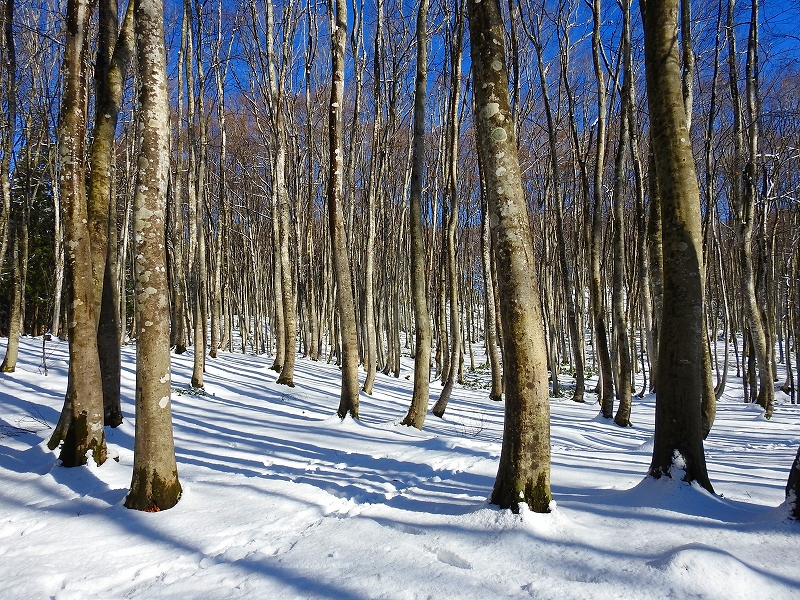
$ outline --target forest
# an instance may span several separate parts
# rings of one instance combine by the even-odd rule
[[[502,451],[491,502],[507,509],[551,510],[549,404],[553,398],[598,405],[602,418],[624,430],[637,425],[630,415],[635,399],[656,394],[655,439],[649,473],[659,479],[680,462],[685,478],[713,493],[702,450],[725,390],[740,389],[738,401],[758,406],[767,420],[797,402],[800,237],[800,42],[793,27],[800,19],[796,4],[700,0],[694,2],[535,0],[441,2],[389,0],[132,1],[124,7],[115,0],[3,1],[0,162],[0,332],[8,341],[0,371],[14,373],[22,337],[69,340],[69,380],[60,417],[48,442],[65,467],[105,462],[105,429],[122,424],[122,349],[136,345],[136,450],[133,481],[125,506],[152,512],[172,507],[181,495],[168,409],[175,389],[203,395],[207,370],[224,352],[269,357],[276,382],[291,392],[299,359],[335,364],[341,373],[338,418],[363,418],[358,400],[371,396],[378,374],[400,379],[402,357],[413,359],[413,388],[402,425],[424,430],[428,412],[442,419],[453,394],[485,371],[488,398],[506,405]],[[170,376],[170,355],[190,354],[193,368],[184,382]],[[800,487],[800,465],[795,461],[787,494]]]

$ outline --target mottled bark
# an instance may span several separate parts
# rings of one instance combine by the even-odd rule
[[[177,503],[181,494],[176,465],[171,416],[171,395],[169,309],[169,295],[166,268],[165,227],[169,161],[169,113],[163,21],[163,5],[161,0],[135,0],[136,40],[139,75],[139,129],[141,142],[134,199],[134,269],[137,321],[136,413],[133,474],[130,492],[124,501],[127,508],[151,512],[169,509]]]
[[[504,26],[498,0],[468,0],[472,61],[475,83],[475,118],[479,151],[484,165],[491,231],[494,242],[500,292],[500,309],[502,313],[504,374],[506,389],[506,411],[500,464],[490,502],[516,511],[522,502],[535,512],[548,512],[551,500],[550,471],[549,399],[544,336],[532,243],[509,102],[508,79],[504,47]]]
[[[120,345],[119,293],[116,287],[117,262],[116,205],[112,198],[115,133],[123,96],[123,88],[133,48],[133,2],[129,4],[122,27],[118,27],[117,0],[101,0],[100,5],[100,26],[98,30],[98,47],[95,74],[96,112],[90,152],[91,168],[88,190],[88,220],[92,249],[93,284],[96,315],[98,319],[98,348],[103,384],[104,418],[106,426],[117,427],[122,421],[120,398],[120,378],[121,368]]]
[[[86,464],[90,451],[96,464],[102,464],[107,457],[103,425],[103,402],[101,372],[97,347],[97,323],[95,313],[92,280],[92,255],[89,235],[85,171],[85,159],[87,115],[84,101],[87,89],[86,55],[88,51],[88,37],[91,14],[90,5],[86,0],[68,0],[65,25],[66,41],[62,72],[64,83],[59,122],[60,176],[60,194],[64,204],[67,280],[67,327],[69,339],[69,376],[64,408],[57,426],[48,444],[52,450],[61,445],[60,458],[64,466],[76,466]]]

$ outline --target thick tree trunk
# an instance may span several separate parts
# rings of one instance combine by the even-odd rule
[[[498,0],[468,0],[472,61],[474,71],[475,115],[478,145],[485,169],[490,224],[494,241],[503,318],[503,351],[506,392],[506,412],[500,464],[491,499],[492,503],[515,510],[524,502],[535,512],[548,512],[551,503],[550,476],[549,401],[544,336],[532,242],[517,153],[517,147],[510,110],[504,44],[504,26]]]
[[[53,450],[62,442],[60,458],[64,466],[77,466],[87,463],[87,453],[91,452],[96,464],[102,464],[107,457],[104,433],[102,381],[97,346],[97,323],[95,315],[92,280],[92,255],[89,235],[84,163],[85,155],[86,117],[85,100],[87,88],[86,58],[91,12],[87,0],[68,0],[66,17],[66,39],[63,69],[64,85],[59,126],[59,143],[61,159],[60,193],[64,203],[64,225],[67,253],[67,284],[68,288],[67,325],[69,340],[69,377],[64,409],[55,431],[48,444]]]
[[[648,0],[640,5],[644,24],[646,76],[654,156],[661,197],[664,259],[664,307],[660,339],[654,448],[650,471],[652,477],[677,475],[673,469],[683,470],[685,481],[695,481],[713,493],[707,473],[703,448],[701,423],[702,347],[705,342],[702,334],[703,282],[699,192],[683,103],[677,41],[678,0],[655,1]]]
[[[134,200],[134,271],[138,330],[137,340],[136,415],[133,474],[131,488],[125,502],[127,508],[151,512],[169,509],[177,503],[182,491],[178,478],[173,439],[170,397],[171,393],[169,314],[169,297],[166,267],[165,229],[169,160],[169,114],[162,0],[135,0],[136,35],[139,72],[140,130],[141,143]]]

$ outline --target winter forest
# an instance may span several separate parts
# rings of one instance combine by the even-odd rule
[[[0,584],[13,598],[158,597],[419,598],[800,597],[796,552],[800,534],[800,407],[798,403],[800,300],[800,8],[795,1],[720,0],[0,0],[0,515]],[[57,556],[79,547],[81,563],[65,567]]]

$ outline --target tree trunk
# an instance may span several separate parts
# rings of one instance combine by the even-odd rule
[[[625,251],[626,247],[624,211],[625,173],[626,152],[629,144],[631,126],[629,104],[633,99],[630,88],[632,83],[633,73],[630,33],[630,0],[622,0],[623,30],[621,44],[621,50],[623,57],[623,87],[621,97],[621,115],[620,130],[614,170],[613,215],[613,249],[612,300],[614,319],[614,332],[616,337],[618,360],[617,387],[616,394],[619,404],[614,420],[616,424],[623,427],[631,426],[630,417],[632,398],[631,386],[632,382],[632,363],[628,331],[628,321],[625,306]]]
[[[413,138],[409,224],[411,243],[411,281],[415,328],[414,383],[411,404],[402,424],[422,429],[426,415],[429,398],[430,364],[431,360],[431,326],[426,294],[425,259],[425,242],[422,224],[422,194],[425,171],[425,116],[428,60],[427,45],[427,19],[429,7],[429,0],[420,0],[416,25],[416,35],[417,51],[413,117]]]
[[[333,269],[337,288],[336,305],[341,337],[342,365],[342,378],[340,402],[337,414],[342,419],[349,415],[358,420],[359,393],[358,374],[358,346],[355,307],[352,291],[352,284],[342,204],[343,194],[343,127],[345,50],[347,31],[347,11],[346,0],[328,0],[331,34],[331,54],[332,78],[329,120],[329,149],[328,210]]]
[[[136,33],[139,74],[139,126],[141,143],[134,200],[134,269],[137,319],[136,417],[133,473],[131,487],[124,504],[128,508],[150,512],[168,509],[177,504],[182,491],[178,478],[174,447],[171,414],[171,385],[168,283],[166,269],[165,227],[169,161],[169,113],[163,21],[163,5],[161,0],[135,0]]]
[[[3,154],[0,164],[0,194],[2,198],[2,204],[0,208],[0,270],[2,268],[7,250],[12,220],[11,195],[11,160],[13,152],[17,101],[16,97],[17,91],[16,78],[17,72],[15,43],[13,38],[14,0],[5,0],[0,17],[0,21],[2,41],[2,51],[6,82],[5,91],[5,110],[2,136]]]
[[[551,503],[550,475],[549,400],[544,337],[533,249],[510,109],[504,45],[504,25],[498,0],[468,1],[474,79],[476,133],[485,173],[490,222],[495,245],[503,324],[503,355],[505,364],[506,408],[503,442],[498,472],[490,502],[516,511],[522,501],[535,512],[548,512]]]
[[[59,142],[61,158],[60,194],[64,203],[64,228],[67,251],[67,285],[68,289],[67,324],[69,339],[69,376],[64,408],[57,426],[48,444],[53,450],[62,442],[60,457],[63,465],[68,467],[86,464],[90,451],[96,464],[102,464],[107,457],[104,433],[102,381],[97,346],[97,324],[94,307],[92,279],[92,256],[89,236],[85,178],[85,140],[87,119],[85,105],[87,86],[86,59],[91,11],[87,0],[68,0],[66,16],[66,39],[63,69],[64,84],[59,125]]]
[[[115,132],[123,96],[123,88],[133,47],[133,2],[129,4],[122,27],[118,32],[117,0],[103,0],[100,4],[101,25],[98,31],[98,54],[95,75],[96,101],[97,105],[91,150],[91,175],[89,181],[88,200],[89,227],[92,246],[94,297],[98,320],[98,349],[103,382],[104,418],[106,426],[117,427],[122,421],[120,398],[120,380],[121,368],[118,299],[115,277],[118,259],[116,225],[116,203],[113,197],[113,168],[115,161],[114,148]]]
[[[461,335],[457,261],[456,233],[459,217],[458,186],[458,142],[460,130],[459,116],[461,75],[462,50],[464,26],[464,3],[456,3],[455,30],[452,44],[451,69],[451,87],[449,107],[447,153],[447,195],[449,202],[447,213],[445,252],[446,268],[444,269],[447,279],[441,283],[446,286],[449,305],[450,357],[448,363],[447,377],[443,381],[443,388],[437,401],[432,410],[433,414],[439,417],[443,416],[458,374],[460,361],[463,351],[463,339]]]
[[[613,391],[613,374],[606,327],[606,317],[604,303],[602,296],[601,263],[603,187],[603,174],[605,157],[607,100],[604,79],[600,63],[601,47],[600,27],[601,19],[601,0],[592,0],[593,24],[592,46],[594,70],[597,85],[598,103],[598,122],[596,146],[591,232],[590,239],[590,293],[595,332],[595,343],[594,350],[600,366],[599,400],[604,418],[612,418],[614,401]]]
[[[791,467],[785,491],[786,495],[786,500],[791,512],[791,518],[800,521],[800,447],[798,451]]]
[[[573,355],[575,378],[575,389],[571,400],[584,403],[585,373],[583,357],[583,346],[584,338],[580,331],[574,294],[576,290],[573,271],[567,256],[565,236],[564,231],[563,202],[557,145],[558,138],[550,101],[545,72],[539,21],[537,17],[534,21],[534,45],[536,49],[538,69],[543,102],[548,129],[550,167],[553,179],[553,201],[558,259],[566,304],[567,320]],[[552,376],[555,385],[557,380],[558,372],[557,367]]]
[[[683,480],[696,482],[713,493],[707,473],[703,448],[701,423],[702,345],[703,282],[699,192],[683,103],[677,41],[678,0],[655,1],[648,0],[640,5],[644,25],[646,74],[654,157],[656,169],[653,174],[659,182],[662,213],[662,243],[664,251],[664,307],[660,339],[654,449],[649,475],[656,477],[678,475],[672,468],[684,470]]]

